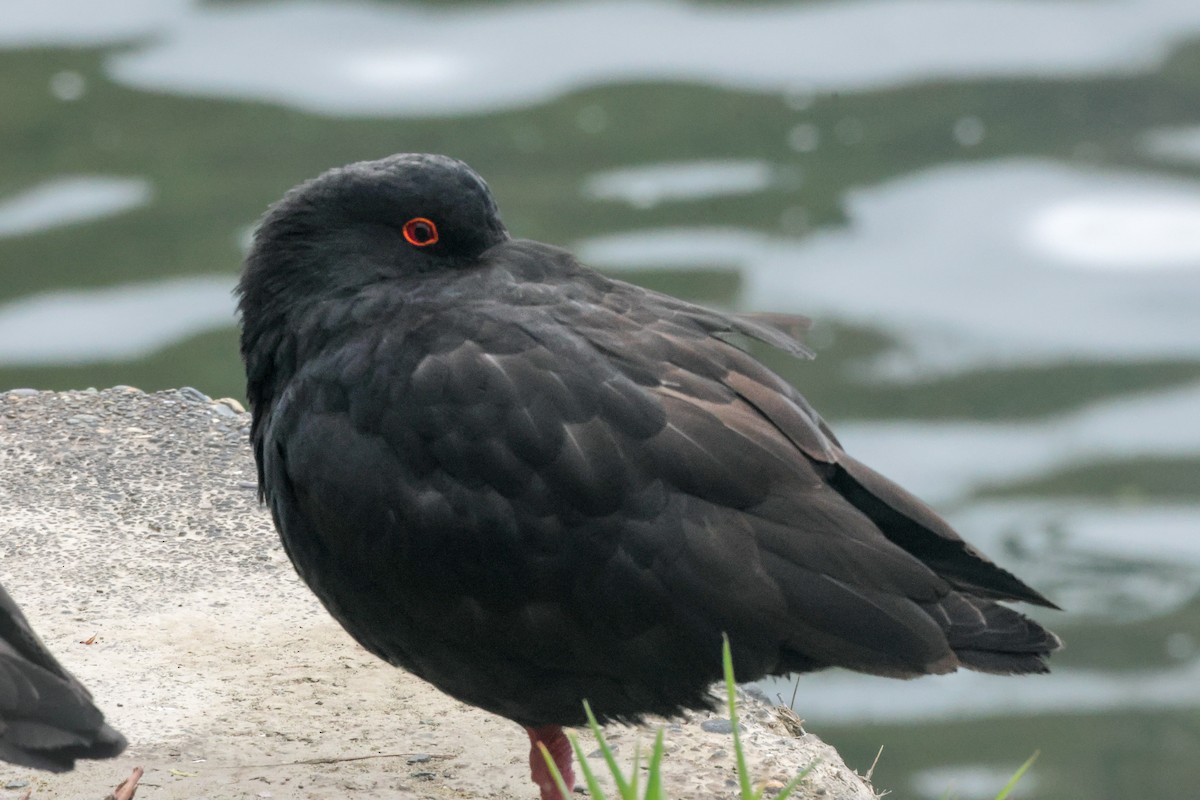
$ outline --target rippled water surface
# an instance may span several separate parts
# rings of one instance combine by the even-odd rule
[[[883,745],[875,780],[899,797],[992,797],[1034,748],[1043,755],[1020,791],[1037,798],[1196,798],[1200,779],[1200,3],[1195,0],[829,0],[825,2],[549,2],[493,3],[190,2],[186,0],[0,0],[0,272],[0,387],[195,386],[212,395],[241,395],[230,292],[253,220],[286,188],[335,164],[414,149],[462,156],[488,178],[514,233],[576,248],[590,263],[629,280],[725,307],[809,313],[817,361],[801,363],[764,353],[831,420],[848,449],[931,501],[983,548],[1056,599],[1067,610],[1038,614],[1069,641],[1051,677],[1014,680],[968,674],[904,683],[833,673],[768,684],[863,772]]]

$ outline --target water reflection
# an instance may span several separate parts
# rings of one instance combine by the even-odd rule
[[[1097,4],[1065,0],[1031,3],[1020,0],[904,0],[776,5],[694,5],[664,0],[427,7],[318,3],[200,5],[164,20],[152,44],[110,58],[110,75],[126,84],[148,89],[272,101],[327,114],[452,114],[535,104],[583,87],[619,81],[684,80],[756,90],[788,91],[798,83],[824,91],[868,90],[936,79],[1129,73],[1154,69],[1186,32],[1200,30],[1200,6],[1190,0],[1143,0]]]
[[[649,209],[665,202],[687,201],[760,192],[770,187],[777,179],[777,169],[764,161],[736,161],[728,160],[645,165],[595,174],[588,177],[583,188],[585,196],[598,200],[612,200],[621,201],[637,208]]]
[[[1183,162],[1200,165],[1200,126],[1190,127],[1167,128],[1149,131],[1142,138],[1140,144],[1143,151],[1153,157],[1170,162]]]
[[[912,776],[910,783],[912,790],[922,797],[953,797],[959,800],[993,800],[997,794],[997,787],[1005,786],[1015,771],[994,766],[974,764],[965,764],[956,767],[924,770]],[[1035,774],[1026,774],[1008,796],[1014,800],[1036,796],[1039,783]]]
[[[1142,709],[1200,709],[1200,659],[1177,667],[1142,670],[1132,673],[1060,668],[1048,675],[1015,680],[967,672],[921,678],[901,683],[881,682],[844,672],[802,677],[795,707],[808,721],[834,724],[906,722],[911,723],[933,720],[1019,716],[1046,716],[1062,713],[1094,712]],[[763,681],[761,687],[767,696],[791,698],[795,679]]]
[[[838,425],[838,437],[856,457],[895,477],[915,493],[935,503],[959,502],[975,493],[1031,477],[1043,477],[1068,465],[1148,456],[1200,455],[1200,425],[1193,424],[1200,401],[1200,383],[1180,388],[1099,402],[1070,413],[1024,423],[898,422],[849,422]]]
[[[892,329],[912,346],[891,369],[902,374],[915,361],[923,370],[964,368],[981,362],[1036,363],[1067,355],[1128,358],[1200,356],[1195,311],[1200,302],[1200,220],[1200,185],[1133,174],[1086,172],[1050,163],[1012,161],[981,165],[945,167],[847,195],[849,227],[796,240],[735,229],[659,229],[585,239],[578,248],[584,260],[604,268],[740,267],[744,278],[742,303],[750,307],[795,310]],[[585,192],[644,205],[755,191],[760,184],[772,185],[778,172],[763,162],[660,165],[597,174],[586,179]],[[80,178],[47,183],[0,204],[0,235],[13,235],[126,211],[149,201],[149,184],[137,179]],[[1081,265],[1100,267],[1095,273],[1079,272]]]
[[[1028,229],[1028,240],[1033,248],[1066,265],[1087,269],[1130,271],[1176,269],[1200,269],[1200,194],[1194,186],[1185,191],[1129,192],[1111,197],[1085,196],[1040,209]]]
[[[212,329],[231,327],[234,322],[233,277],[223,275],[190,277],[145,284],[122,285],[90,291],[60,291],[37,295],[0,306],[0,365],[41,364],[75,364],[98,361],[132,360]]]
[[[1200,592],[1200,545],[1195,534],[1200,504],[1161,506],[1133,503],[1125,507],[1104,502],[1014,500],[1007,502],[980,503],[948,515],[959,530],[968,532],[972,541],[1018,571],[1032,583],[1045,588],[1068,616],[1037,611],[1034,615],[1062,626],[1101,621],[1123,623],[1167,618],[1196,602]],[[1167,651],[1162,641],[1158,650],[1131,655],[1131,662],[1143,666],[1162,664]],[[1164,629],[1161,639],[1173,633]],[[1119,641],[1109,645],[1119,650]]]
[[[4,24],[0,26],[0,46],[35,47],[72,45],[79,46],[127,40],[152,34],[184,19],[194,0],[40,0],[36,3],[6,2],[3,9]]]
[[[796,240],[737,230],[673,228],[594,237],[579,246],[586,260],[607,268],[718,265],[740,267],[744,278],[742,303],[755,308],[804,309],[808,312],[890,329],[913,348],[895,368],[902,374],[916,361],[922,370],[957,369],[980,363],[1037,363],[1065,357],[1127,358],[1200,356],[1195,309],[1200,307],[1200,184],[1127,172],[1081,170],[1053,162],[1012,160],[971,165],[947,165],[846,194],[847,227]],[[1081,273],[1080,265],[1104,267],[1103,272]]]
[[[71,176],[53,179],[6,198],[0,197],[0,237],[26,235],[62,226],[100,219],[122,213],[147,204],[152,196],[151,184],[143,179],[96,176]]]

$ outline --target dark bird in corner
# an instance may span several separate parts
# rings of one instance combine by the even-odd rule
[[[122,735],[105,723],[103,715],[95,706],[88,690],[55,659],[33,630],[21,611],[5,590],[0,586],[0,761],[56,772],[71,771],[77,758],[99,759],[116,757],[126,748],[126,741]]]
[[[334,169],[289,191],[261,220],[238,287],[242,337],[260,488],[294,566],[336,619],[368,650],[461,700],[513,720],[529,731],[532,774],[545,800],[558,797],[536,745],[545,743],[571,785],[571,753],[560,726],[581,724],[585,698],[601,720],[630,720],[710,705],[709,685],[721,678],[722,632],[731,639],[736,674],[743,680],[836,667],[901,678],[966,669],[1002,674],[1046,672],[1045,657],[1061,645],[1054,633],[996,601],[1051,602],[967,544],[929,506],[845,453],[831,430],[798,391],[734,343],[743,336],[807,358],[807,350],[768,319],[717,312],[603,276],[558,247],[509,237],[485,182],[465,164],[442,155],[404,154]]]

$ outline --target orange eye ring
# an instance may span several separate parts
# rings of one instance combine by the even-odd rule
[[[410,220],[403,225],[402,233],[407,242],[417,247],[425,247],[436,243],[439,239],[437,227],[430,219],[419,217]]]

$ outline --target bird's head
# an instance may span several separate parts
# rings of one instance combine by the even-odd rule
[[[330,170],[292,189],[268,210],[256,231],[238,289],[243,318],[260,315],[280,303],[293,308],[326,299],[349,297],[367,286],[439,270],[468,267],[488,248],[509,238],[484,179],[462,162],[442,155],[400,154],[379,160],[356,163]]]
[[[309,326],[327,310],[350,309],[359,299],[384,292],[399,302],[429,275],[470,268],[484,251],[509,238],[491,194],[483,179],[463,162],[442,155],[400,154],[374,161],[360,162],[331,170],[292,189],[266,212],[258,227],[237,288],[242,328],[242,350],[253,382],[256,373],[279,366],[288,334]]]

